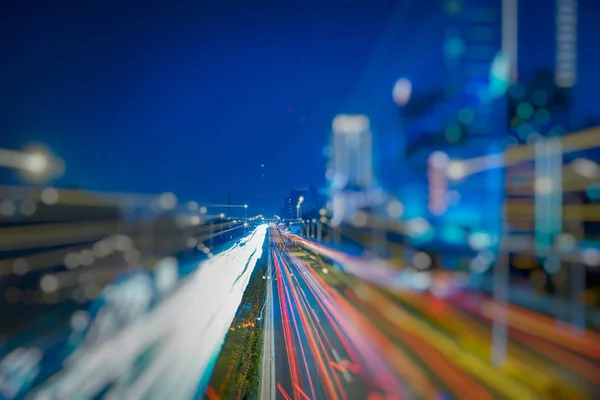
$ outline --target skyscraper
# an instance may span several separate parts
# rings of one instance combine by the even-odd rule
[[[292,198],[290,196],[286,196],[284,200],[284,203],[282,208],[280,217],[283,219],[291,219],[295,218],[296,214],[295,213],[295,203],[292,202]]]
[[[482,136],[498,135],[497,130],[489,129],[496,121],[495,115],[504,113],[493,100],[491,85],[492,68],[496,59],[500,54],[502,39],[502,0],[447,0],[445,8],[448,20],[445,49],[447,77],[448,86],[446,92],[449,114],[449,123],[446,129],[446,137],[450,143],[457,142],[461,135],[467,135],[471,138]],[[506,47],[514,53],[516,43],[513,39]],[[462,134],[456,123],[462,125]],[[504,0],[505,4],[516,0]]]
[[[334,118],[332,126],[333,138],[332,161],[330,165],[329,176],[331,180],[331,193],[333,212],[332,222],[338,223],[352,215],[354,210],[366,205],[368,201],[368,191],[374,187],[374,181],[372,161],[372,137],[369,119],[363,115],[339,115]]]
[[[577,0],[556,0],[556,54],[555,77],[555,82],[557,86],[566,88],[574,86],[576,82],[577,62]]]
[[[370,123],[367,117],[363,115],[338,115],[333,122],[333,144],[334,150],[333,159],[334,163],[333,168],[333,185],[336,189],[341,190],[350,187],[359,189],[370,187],[373,183],[372,158],[372,140],[370,128]]]

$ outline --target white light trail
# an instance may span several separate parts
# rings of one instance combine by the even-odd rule
[[[36,393],[34,398],[94,398],[108,385],[112,387],[104,397],[131,399],[160,399],[165,398],[194,399],[198,389],[203,389],[212,374],[213,364],[236,312],[256,263],[260,259],[268,225],[262,225],[235,246],[200,264],[198,270],[191,276],[171,295],[150,312],[142,316],[115,336],[95,345],[84,344],[68,361],[67,366]],[[135,380],[136,366],[142,356],[153,348],[151,359]]]
[[[48,170],[50,162],[45,155],[37,153],[28,154],[28,153],[4,149],[0,149],[0,166],[2,166],[10,168],[23,170],[35,174],[42,174]]]

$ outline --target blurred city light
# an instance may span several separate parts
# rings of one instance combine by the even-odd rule
[[[406,79],[402,78],[395,83],[392,94],[394,101],[400,106],[404,106],[409,102],[412,92],[412,85],[410,81]]]
[[[600,113],[593,100],[600,64],[593,56],[600,27],[591,1],[559,0],[548,2],[445,0],[409,7],[403,3],[353,5],[330,12],[320,3],[303,19],[285,3],[270,11],[255,5],[210,13],[211,25],[188,10],[179,15],[173,5],[153,14],[151,31],[140,31],[139,38],[152,38],[152,45],[135,42],[135,59],[144,61],[144,73],[117,74],[111,64],[140,70],[128,60],[114,60],[87,40],[96,70],[85,66],[86,55],[74,48],[79,61],[53,63],[35,83],[33,97],[7,91],[6,126],[21,135],[1,143],[0,158],[0,399],[259,399],[600,399]],[[66,13],[62,22],[45,22],[53,13],[37,13],[34,24],[15,20],[14,48],[36,54],[56,41],[36,29],[67,26],[72,37],[87,38]],[[180,58],[177,52],[222,48],[235,56],[227,62],[213,56]],[[112,105],[95,70],[124,82]],[[71,87],[51,74],[65,64],[78,85]],[[40,126],[51,130],[39,144],[24,146]],[[119,34],[119,54],[131,55],[133,42]],[[30,75],[31,63],[5,73],[10,78]],[[161,28],[165,14],[182,27],[169,33]],[[162,55],[158,69],[142,51],[148,47]],[[254,28],[241,54],[233,41]],[[206,30],[206,36],[186,27],[186,18]],[[50,92],[57,105],[43,107],[41,99]],[[140,120],[156,126],[156,132],[142,131]],[[241,17],[227,23],[220,15],[229,16],[234,9]],[[99,129],[80,132],[79,120]],[[98,43],[104,39],[115,36],[97,31]],[[162,46],[171,38],[182,46]],[[296,24],[311,19],[310,29]],[[149,91],[159,81],[160,94]]]

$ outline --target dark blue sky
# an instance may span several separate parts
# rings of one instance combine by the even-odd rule
[[[391,87],[399,75],[411,77],[417,91],[435,87],[441,82],[442,48],[441,0],[400,2],[391,0],[347,1],[308,0],[296,1],[233,1],[20,1],[4,1],[0,13],[0,129],[3,147],[19,148],[29,143],[43,143],[67,162],[67,173],[58,184],[77,184],[90,189],[144,192],[174,191],[181,198],[209,202],[224,202],[231,187],[234,201],[277,212],[287,191],[294,186],[324,183],[325,161],[323,155],[331,120],[336,113],[391,105]],[[553,61],[552,10],[543,27],[524,26],[521,31],[527,58],[524,68]],[[600,93],[598,52],[595,43],[581,54],[582,63],[591,65],[579,73],[593,82],[578,91],[586,109],[600,111],[594,95]],[[600,15],[592,0],[581,0],[594,9],[582,17],[582,28],[588,35],[599,32],[595,22]]]

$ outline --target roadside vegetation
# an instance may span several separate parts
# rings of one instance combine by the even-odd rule
[[[205,396],[210,400],[223,399],[234,399],[251,400],[258,399],[260,386],[260,378],[262,363],[263,341],[263,318],[266,295],[266,280],[268,256],[268,245],[265,241],[262,258],[258,261],[244,294],[241,302],[216,363],[215,369]]]

